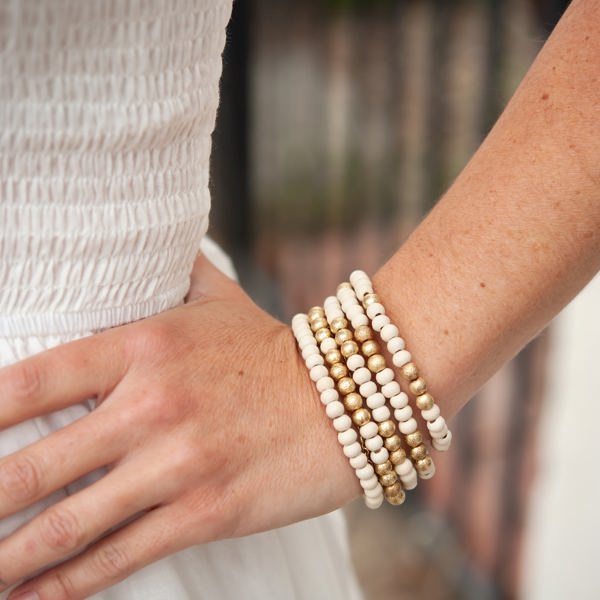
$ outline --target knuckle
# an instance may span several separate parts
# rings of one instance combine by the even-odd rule
[[[123,548],[112,542],[106,542],[96,550],[94,557],[94,562],[98,572],[109,580],[119,580],[125,577],[131,571],[131,562]]]
[[[48,584],[48,589],[51,591],[47,598],[51,598],[54,600],[74,600],[78,596],[74,585],[68,574],[59,570],[51,573],[51,578]]]
[[[7,385],[9,390],[17,399],[34,399],[42,395],[43,389],[43,377],[42,370],[38,365],[36,361],[26,361],[16,366],[11,371],[8,377]]]
[[[6,495],[12,500],[20,503],[34,500],[39,496],[42,489],[42,480],[41,469],[36,460],[29,456],[24,455],[7,460],[5,463],[0,465],[0,486]]]
[[[172,333],[168,325],[159,320],[149,320],[144,322],[137,327],[132,339],[136,346],[145,352],[152,354],[164,351],[171,341],[172,337]]]
[[[85,540],[84,533],[75,515],[68,510],[60,507],[56,507],[47,511],[42,517],[41,536],[48,547],[58,550],[69,551],[75,550],[83,544]]]

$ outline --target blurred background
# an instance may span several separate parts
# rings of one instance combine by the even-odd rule
[[[225,54],[220,108],[214,140],[212,171],[213,204],[211,234],[233,256],[243,284],[259,304],[283,319],[322,300],[356,266],[372,272],[401,244],[461,170],[497,118],[568,3],[562,0],[244,0],[235,3]],[[597,357],[600,348],[585,346],[573,332],[583,313],[596,314],[600,288],[597,284],[595,294],[579,312],[571,308],[564,326],[547,329],[494,377],[454,421],[455,443],[449,455],[437,458],[438,476],[409,497],[406,507],[369,512],[358,501],[347,510],[354,559],[367,599],[421,600],[541,598],[600,598],[593,560],[595,545],[588,549],[579,537],[546,539],[546,530],[559,531],[573,511],[572,497],[595,498],[585,482],[580,496],[572,496],[562,477],[540,461],[540,437],[548,443],[546,457],[569,445],[555,440],[552,418],[561,419],[561,381],[551,381],[547,374],[559,364],[562,375],[579,378],[580,360],[568,365],[572,345]],[[590,340],[590,321],[586,321],[579,337]],[[562,588],[551,579],[558,571],[564,574]],[[583,585],[576,564],[588,572]],[[562,495],[551,508],[544,500]],[[591,532],[600,531],[597,523],[587,523]],[[528,517],[545,514],[546,521]],[[579,396],[591,393],[584,385]]]

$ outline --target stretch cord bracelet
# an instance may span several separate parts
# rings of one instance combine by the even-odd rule
[[[362,325],[354,332],[361,341],[361,350],[367,361],[367,367],[381,388],[381,400],[383,404],[380,410],[389,412],[384,400],[389,399],[391,405],[394,409],[394,416],[398,423],[398,427],[410,449],[410,457],[414,464],[407,458],[395,466],[396,473],[400,476],[405,488],[411,489],[417,486],[417,475],[423,479],[430,479],[435,473],[435,466],[423,441],[422,435],[418,430],[418,425],[412,414],[412,409],[408,402],[408,396],[400,390],[400,384],[396,381],[394,371],[388,366],[373,332],[369,325]],[[354,318],[365,314],[364,308],[359,304],[354,290],[350,284],[341,284],[338,288],[338,297],[346,314]],[[380,323],[374,323],[373,328],[378,327]],[[367,321],[371,323],[367,313]]]
[[[397,506],[405,501],[405,493],[389,459],[390,454],[383,441],[394,434],[396,425],[393,421],[386,421],[389,417],[389,412],[383,419],[377,408],[371,411],[368,399],[356,392],[360,372],[365,370],[365,359],[359,352],[359,348],[339,303],[335,297],[328,297],[324,303],[325,312],[336,346],[327,352],[325,359],[330,365],[330,374],[334,379],[338,378],[338,385],[344,381],[344,388],[339,390],[344,396],[344,404],[357,428],[358,426],[363,445],[369,450],[369,456],[380,483],[383,487],[386,501]],[[368,408],[363,405],[366,399]],[[348,372],[352,373],[350,380]]]
[[[317,344],[328,346],[327,340],[333,341],[327,323],[315,323],[319,319],[324,319],[324,310],[319,307],[315,307],[307,314],[296,314],[292,320],[292,328],[302,356],[311,378],[320,394],[321,401],[338,434],[338,440],[363,489],[366,506],[372,509],[378,508],[383,503],[383,489],[366,454],[357,440],[358,436],[352,426],[352,420],[345,412],[343,404],[339,400],[339,394],[325,364],[323,353]],[[324,325],[314,332],[311,327],[311,323]],[[325,335],[325,328],[329,334]]]
[[[350,281],[358,298],[361,302],[373,326],[387,345],[388,350],[392,356],[392,363],[399,369],[402,376],[408,383],[409,391],[416,397],[415,401],[427,426],[432,442],[432,446],[439,451],[445,451],[449,449],[452,439],[452,435],[446,423],[445,419],[441,416],[439,406],[435,404],[433,396],[428,392],[425,380],[420,375],[410,353],[406,350],[404,341],[399,335],[397,326],[393,324],[385,313],[385,309],[374,292],[371,280],[365,272],[356,269],[350,276]]]

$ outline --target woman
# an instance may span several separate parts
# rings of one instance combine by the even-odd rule
[[[9,597],[25,599],[96,598],[332,598],[358,597],[336,513],[281,530],[277,528],[332,511],[359,495],[361,490],[342,453],[295,347],[291,331],[254,306],[237,285],[200,257],[188,290],[192,262],[206,228],[208,155],[216,107],[220,58],[230,6],[228,2],[64,2],[2,4],[2,136],[1,191],[2,290],[0,304],[3,407],[1,413],[0,512],[6,537],[0,544],[0,576],[7,586],[38,573]],[[578,0],[572,4],[489,137],[439,204],[373,280],[392,317],[400,325],[445,413],[453,414],[506,361],[543,328],[600,268],[600,189],[594,166],[599,143],[597,115],[600,1]]]

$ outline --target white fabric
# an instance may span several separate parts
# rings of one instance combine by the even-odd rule
[[[210,199],[207,186],[210,146],[218,99],[218,82],[231,0],[0,0],[0,367],[43,350],[106,328],[158,313],[181,303],[187,290],[192,263],[207,228]],[[342,515],[336,513],[272,532],[195,547],[147,567],[124,582],[94,597],[102,600],[259,599],[352,599],[360,596],[351,572]],[[0,432],[0,454],[6,456],[87,414],[93,407],[86,403]],[[45,507],[103,475],[97,472],[13,517],[0,521],[0,536],[5,537]]]

